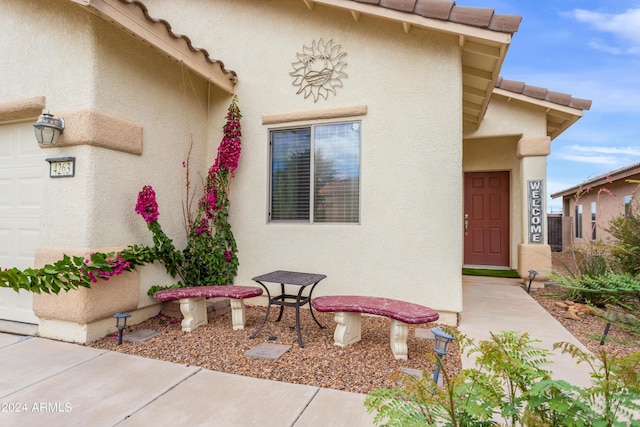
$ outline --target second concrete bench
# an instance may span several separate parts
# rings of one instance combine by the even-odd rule
[[[416,324],[429,323],[439,319],[438,312],[428,307],[408,302],[387,298],[363,296],[339,295],[341,296],[326,296],[318,297],[312,300],[313,308],[319,312],[335,312],[336,328],[334,334],[334,344],[343,347],[361,341],[361,313],[371,314],[391,318],[390,343],[391,349],[396,359],[408,359],[407,343],[408,329],[408,324]]]

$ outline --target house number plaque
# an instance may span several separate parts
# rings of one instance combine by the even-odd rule
[[[75,157],[61,157],[59,158],[49,158],[45,160],[50,163],[50,178],[75,177]]]

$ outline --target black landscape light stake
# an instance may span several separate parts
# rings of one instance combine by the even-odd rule
[[[441,362],[442,358],[448,354],[448,347],[450,343],[453,339],[453,337],[442,330],[442,327],[439,326],[432,329],[431,330],[435,338],[434,352],[435,350],[437,357],[436,370],[435,368],[433,379],[435,384],[437,385],[441,367]]]
[[[112,317],[116,318],[116,326],[118,330],[118,345],[122,345],[122,341],[123,331],[126,327],[127,318],[131,316],[130,313],[117,313]]]
[[[614,311],[618,311],[609,306],[608,305],[607,311],[605,315],[607,322],[605,326],[604,332],[601,338],[600,342],[600,346],[604,346],[609,331],[612,323],[616,318]]]
[[[538,272],[534,270],[529,270],[529,282],[527,290],[528,293],[530,293],[530,291],[531,285],[535,278],[538,274]]]
[[[608,321],[605,326],[604,332],[602,338],[601,336],[600,346],[604,345],[605,342],[612,322]]]

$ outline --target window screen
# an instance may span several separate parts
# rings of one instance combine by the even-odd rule
[[[350,122],[337,124],[317,125],[297,129],[275,130],[271,132],[271,183],[270,196],[271,202],[270,217],[271,221],[293,221],[359,223],[360,147],[360,122]]]

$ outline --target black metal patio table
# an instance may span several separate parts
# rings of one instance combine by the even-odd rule
[[[296,311],[296,328],[299,347],[304,347],[301,335],[300,326],[300,307],[309,304],[309,308],[313,319],[320,328],[325,329],[316,318],[313,312],[313,309],[310,303],[314,288],[317,284],[326,277],[326,275],[286,271],[280,270],[254,277],[252,280],[258,283],[265,289],[268,299],[268,303],[265,317],[260,325],[249,338],[255,338],[267,321],[272,303],[280,306],[280,312],[276,321],[279,322],[282,317],[284,307],[294,307]],[[264,282],[280,284],[280,294],[276,296],[272,296]],[[285,285],[299,286],[297,294],[290,294],[285,292]],[[311,286],[308,296],[303,296],[303,291],[307,286]]]

